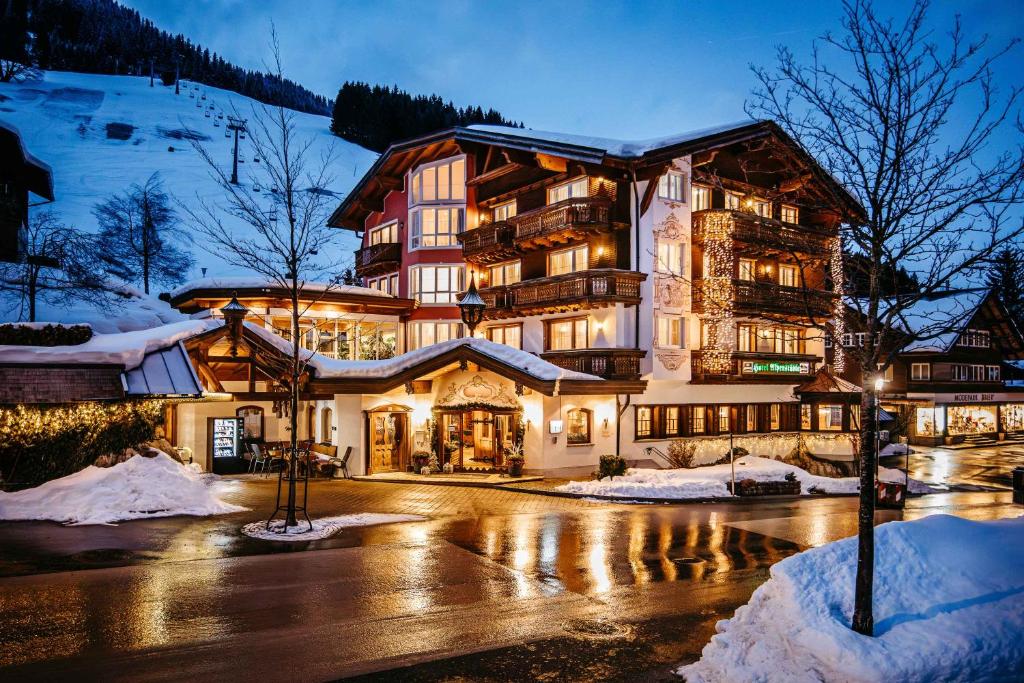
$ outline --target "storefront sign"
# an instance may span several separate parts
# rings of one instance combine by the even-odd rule
[[[991,401],[995,400],[995,394],[989,393],[970,393],[966,394],[954,394],[953,402],[968,402]]]
[[[800,374],[805,375],[810,373],[810,362],[784,361],[743,361],[741,366],[743,374]]]
[[[1024,392],[975,393],[917,393],[909,392],[906,399],[931,401],[938,404],[967,403],[1003,402],[1024,402]]]

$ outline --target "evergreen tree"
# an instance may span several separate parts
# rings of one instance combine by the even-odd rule
[[[995,290],[1012,317],[1020,325],[1024,325],[1024,251],[1018,245],[1004,247],[994,255],[988,266],[986,277],[988,286]]]
[[[142,282],[145,293],[150,294],[150,283],[172,286],[179,284],[185,279],[192,262],[190,253],[174,244],[175,238],[182,239],[186,236],[179,226],[177,216],[171,205],[171,199],[163,190],[158,174],[154,173],[143,185],[133,185],[125,194],[115,195],[98,205],[92,210],[100,225],[98,257],[110,274],[127,282]]]

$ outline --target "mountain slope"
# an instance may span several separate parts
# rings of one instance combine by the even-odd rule
[[[186,130],[200,131],[207,139],[202,142],[229,172],[233,140],[225,136],[224,121],[216,116],[233,112],[251,119],[257,102],[234,93],[204,86],[183,85],[180,95],[175,96],[173,87],[149,86],[149,78],[45,71],[42,80],[15,84],[0,84],[0,119],[17,126],[29,151],[53,168],[56,201],[47,207],[57,212],[65,224],[93,233],[98,228],[91,212],[95,204],[159,171],[166,191],[181,202],[194,203],[197,195],[213,202],[222,192],[210,178],[208,168],[184,136]],[[311,159],[315,161],[331,148],[335,156],[333,187],[325,188],[340,199],[372,164],[377,155],[331,134],[327,117],[296,112],[296,134],[312,141]],[[187,279],[200,277],[204,267],[208,277],[246,274],[195,244],[191,248],[197,264]],[[251,192],[262,177],[260,165],[244,141],[239,144],[245,162],[239,165],[239,182]],[[338,231],[338,261],[350,263],[358,241],[348,231]],[[8,306],[0,314],[6,320],[17,319]],[[270,207],[270,196],[264,183],[259,189]],[[47,311],[50,320],[63,319],[59,311]]]

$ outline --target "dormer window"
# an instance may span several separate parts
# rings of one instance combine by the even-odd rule
[[[584,198],[589,195],[588,182],[587,177],[583,177],[551,187],[547,192],[547,204],[553,204],[571,198]]]
[[[990,348],[991,344],[991,336],[989,330],[967,329],[960,336],[958,342],[958,346],[977,348]]]

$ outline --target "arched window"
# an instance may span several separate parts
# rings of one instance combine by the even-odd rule
[[[243,419],[242,428],[243,438],[250,440],[262,440],[264,435],[264,411],[262,407],[256,406],[244,406],[236,409],[236,416]]]
[[[569,410],[567,414],[568,419],[567,432],[567,442],[570,444],[591,444],[592,411],[583,408]]]
[[[323,409],[321,416],[321,443],[333,443],[333,412],[331,408],[328,407]]]

